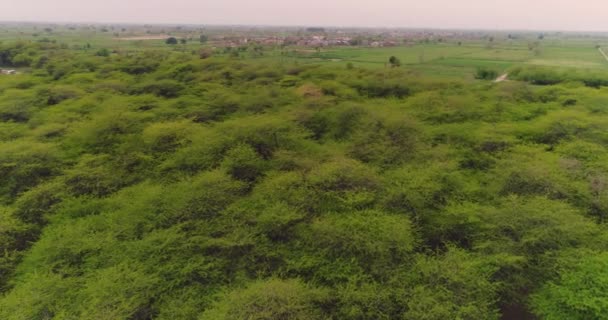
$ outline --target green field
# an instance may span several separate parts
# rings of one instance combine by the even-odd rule
[[[320,54],[311,54],[309,58],[317,62],[340,63],[346,63],[350,62],[356,65],[366,67],[386,67],[388,61],[387,57],[394,56],[398,57],[405,66],[415,66],[419,69],[429,69],[429,73],[437,72],[440,66],[446,66],[446,73],[456,74],[454,68],[460,68],[463,74],[469,73],[477,67],[487,67],[499,70],[505,71],[514,66],[522,66],[533,65],[564,68],[591,69],[603,69],[608,70],[608,63],[593,45],[586,47],[556,46],[552,45],[540,46],[538,52],[531,50],[525,45],[515,45],[491,48],[486,46],[459,46],[455,44],[439,44],[435,45],[416,45],[409,47],[379,48],[336,48],[323,50]]]

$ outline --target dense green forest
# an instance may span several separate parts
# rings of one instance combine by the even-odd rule
[[[238,55],[211,56],[173,49],[112,52],[105,50],[74,50],[53,42],[6,42],[0,45],[0,66],[19,68],[21,74],[0,76],[0,319],[200,319],[419,319],[608,319],[608,130],[608,76],[599,73],[519,66],[512,70],[512,82],[430,77],[405,67],[363,68],[248,59]]]

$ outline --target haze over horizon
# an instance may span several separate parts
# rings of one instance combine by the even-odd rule
[[[240,25],[305,25],[359,27],[400,27],[423,28],[504,29],[582,31],[608,31],[608,20],[603,13],[608,12],[608,2],[596,0],[581,0],[576,3],[566,0],[538,0],[533,2],[521,0],[493,2],[482,0],[449,1],[445,0],[407,1],[389,0],[344,0],[324,1],[320,0],[298,1],[259,0],[255,1],[237,0],[212,1],[180,0],[169,1],[159,0],[109,0],[103,1],[81,0],[7,0],[9,10],[0,11],[0,21],[46,22],[150,23]]]

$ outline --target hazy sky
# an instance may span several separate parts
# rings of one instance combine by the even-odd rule
[[[0,0],[0,20],[9,21],[107,22],[156,23],[266,25],[370,26],[381,27],[418,27],[559,30],[608,31],[608,0],[398,0],[179,0]]]

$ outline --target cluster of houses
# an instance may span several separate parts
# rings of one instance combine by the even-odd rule
[[[216,47],[237,47],[246,46],[252,44],[268,46],[290,46],[309,47],[352,46],[375,47],[390,47],[402,45],[410,45],[421,42],[440,42],[454,38],[462,39],[469,38],[477,38],[482,35],[469,32],[448,31],[440,30],[381,30],[373,31],[351,30],[337,30],[313,32],[307,30],[306,32],[300,31],[293,31],[285,35],[280,35],[276,33],[263,35],[255,32],[248,32],[244,31],[236,34],[228,35],[219,33],[209,38],[210,42]]]
[[[0,74],[5,75],[12,75],[17,74],[17,71],[16,70],[6,69],[0,69]]]
[[[298,37],[294,36],[286,38],[286,42],[289,44],[305,47],[316,47],[339,46],[346,46],[350,45],[352,38],[348,37],[339,37],[331,38],[324,36],[318,35],[314,35],[309,37]]]
[[[223,37],[219,36],[212,39],[212,42],[215,47],[236,47],[245,46],[251,44],[256,44],[268,46],[287,46],[289,45],[303,47],[318,47],[341,46],[356,46],[383,47],[396,46],[404,43],[394,39],[374,40],[360,39],[346,36],[332,37],[316,35],[310,36],[295,36],[279,37],[275,36],[269,37]]]

